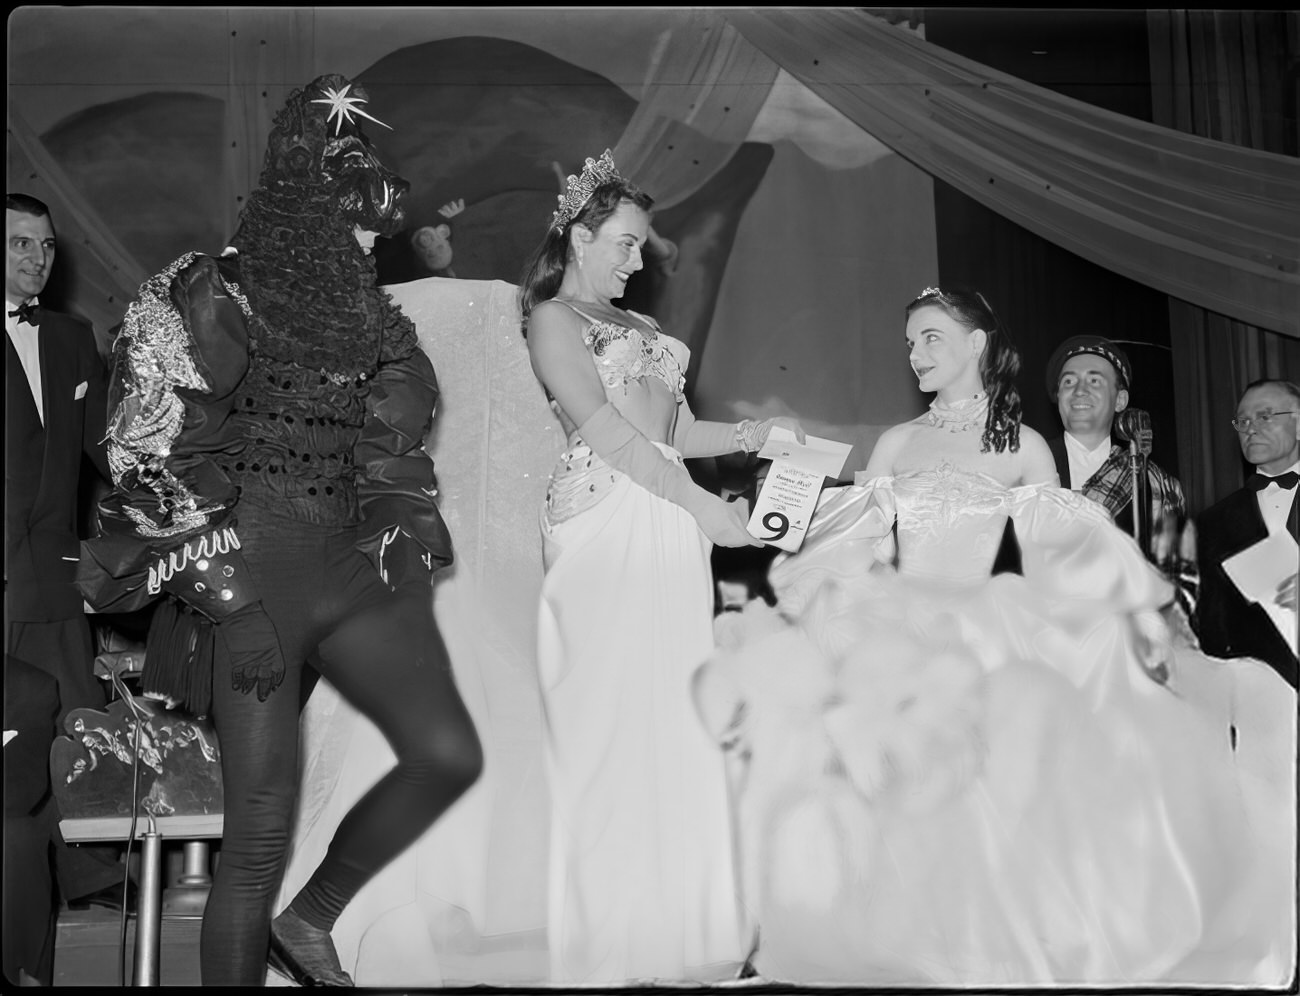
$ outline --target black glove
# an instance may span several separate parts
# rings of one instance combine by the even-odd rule
[[[262,701],[284,680],[286,668],[275,628],[262,605],[233,528],[225,527],[188,541],[183,547],[167,553],[150,572],[150,591],[157,585],[215,623],[217,638],[224,641],[229,651],[232,665],[232,688],[243,693],[255,690]]]
[[[284,680],[286,669],[277,634],[271,620],[259,602],[246,606],[221,622],[216,629],[217,638],[225,641],[231,661],[231,681],[233,689],[245,694],[255,690],[260,701],[264,701]]]

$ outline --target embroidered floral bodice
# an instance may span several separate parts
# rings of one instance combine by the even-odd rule
[[[676,404],[684,400],[685,372],[689,362],[690,350],[684,343],[662,332],[652,318],[633,312],[628,312],[652,327],[648,332],[613,322],[597,320],[570,302],[559,301],[591,324],[584,330],[583,339],[602,382],[607,399],[627,417],[628,388],[646,379],[656,380],[668,387]],[[567,447],[560,456],[552,473],[546,499],[546,519],[553,524],[565,521],[599,502],[620,477],[571,427]],[[664,444],[659,444],[668,458],[680,461],[681,457]],[[553,398],[550,403],[565,425],[570,425]],[[653,405],[664,405],[663,399],[650,399]]]
[[[684,343],[661,332],[652,318],[633,312],[628,312],[652,327],[649,332],[612,322],[597,320],[569,302],[560,302],[591,323],[584,333],[583,339],[610,400],[624,392],[630,383],[648,377],[660,380],[672,391],[676,402],[684,401],[685,371],[689,362],[689,350]]]

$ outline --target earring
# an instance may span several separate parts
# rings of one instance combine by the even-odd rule
[[[583,265],[583,252],[581,247],[579,246],[577,250],[577,263],[580,269]]]

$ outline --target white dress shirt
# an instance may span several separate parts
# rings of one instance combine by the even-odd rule
[[[23,366],[39,416],[43,425],[43,399],[39,353],[38,327],[10,316],[8,312],[18,310],[18,305],[6,298],[6,331]],[[28,302],[34,305],[38,303],[38,299],[34,297]]]
[[[1284,489],[1276,484],[1270,484],[1256,493],[1256,498],[1267,529],[1270,536],[1287,531],[1287,520],[1292,506],[1300,490],[1300,486],[1290,489]],[[1265,476],[1278,476],[1289,471],[1300,472],[1300,460],[1278,474]]]
[[[1072,491],[1080,491],[1091,477],[1100,469],[1109,457],[1113,446],[1113,441],[1109,435],[1095,448],[1090,450],[1067,431],[1064,435]]]

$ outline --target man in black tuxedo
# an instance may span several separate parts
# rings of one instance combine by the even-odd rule
[[[1074,336],[1059,345],[1048,362],[1047,389],[1057,406],[1064,433],[1047,441],[1054,456],[1062,487],[1074,490],[1104,506],[1117,527],[1133,535],[1133,479],[1128,445],[1116,442],[1112,433],[1115,417],[1129,406],[1133,370],[1126,354],[1113,342],[1100,336]],[[1153,516],[1144,537],[1147,556],[1152,557],[1151,545],[1155,534],[1156,516],[1169,517],[1178,524],[1185,513],[1185,502],[1180,482],[1147,458],[1146,475]]]
[[[106,480],[109,475],[104,439],[107,407],[107,376],[88,322],[42,307],[39,301],[55,259],[56,239],[48,207],[26,194],[8,194],[6,202],[6,232],[5,605],[6,692],[9,685],[9,657],[19,659],[49,674],[57,682],[59,730],[66,712],[79,707],[104,708],[107,695],[94,674],[94,643],[81,594],[73,584],[79,560],[78,509],[79,483],[86,458]],[[59,842],[55,854],[62,898],[72,901],[121,885],[123,875],[113,847],[73,848]]]
[[[1232,493],[1200,515],[1196,521],[1201,584],[1194,622],[1204,651],[1218,657],[1253,657],[1271,664],[1292,686],[1297,686],[1297,634],[1293,629],[1286,637],[1258,602],[1247,600],[1223,568],[1224,561],[1263,540],[1285,532],[1300,543],[1300,502],[1297,497],[1300,474],[1300,386],[1283,380],[1260,380],[1246,387],[1232,423],[1237,432],[1244,457],[1256,469],[1244,487]],[[1297,572],[1293,570],[1272,595],[1275,605],[1290,609],[1293,627],[1297,606]]]

